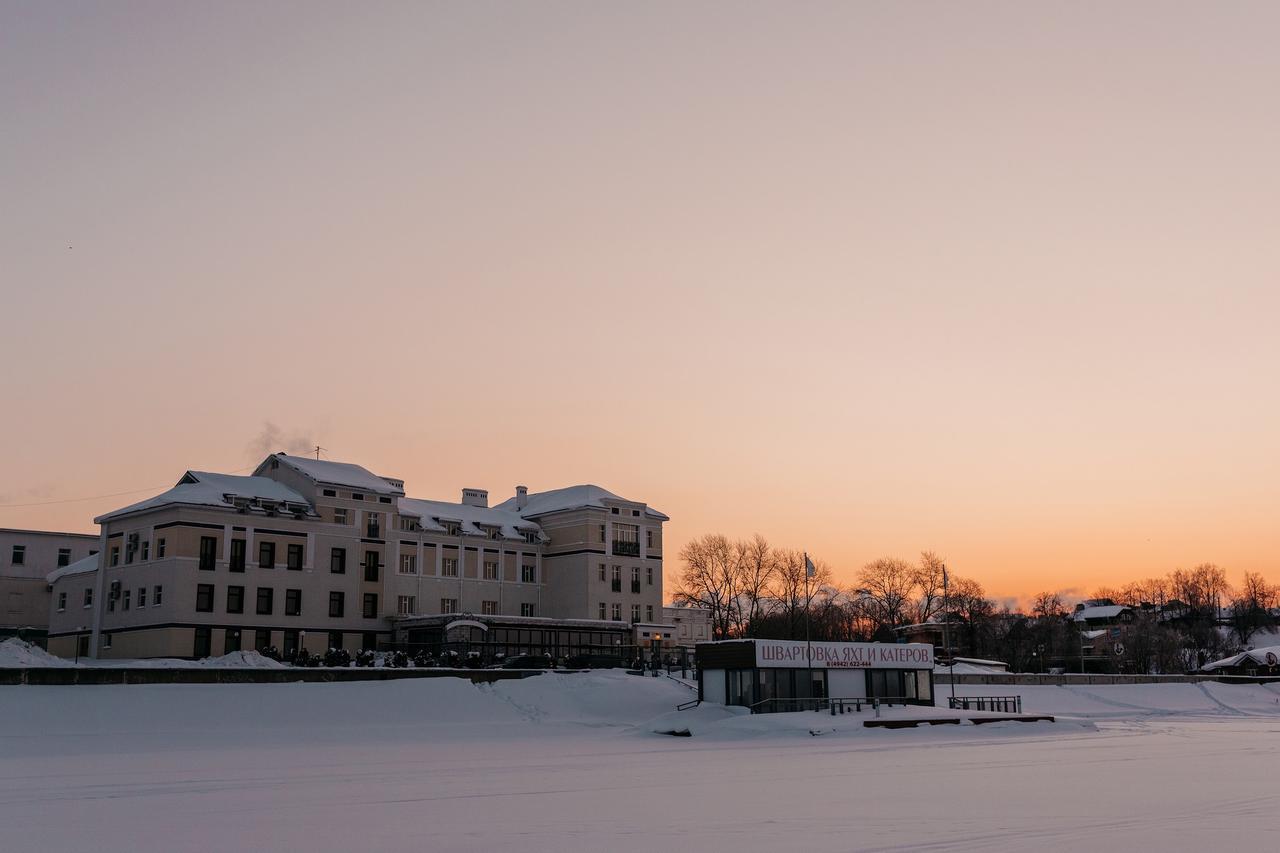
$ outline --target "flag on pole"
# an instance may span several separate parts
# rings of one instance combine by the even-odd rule
[[[810,578],[814,577],[816,574],[816,567],[810,558],[805,554],[804,558],[805,562],[805,568],[806,576]]]

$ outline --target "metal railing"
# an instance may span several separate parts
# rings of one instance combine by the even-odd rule
[[[622,556],[634,556],[638,557],[640,553],[639,541],[624,541],[614,540],[612,543],[612,554]]]
[[[968,711],[986,711],[1010,713],[1022,713],[1021,695],[1008,696],[951,697],[949,697],[949,708]]]
[[[684,711],[697,706],[701,703],[702,699],[694,699],[687,702],[680,704],[676,707],[676,711]]]
[[[912,700],[902,697],[807,697],[805,698],[775,698],[765,699],[748,706],[752,714],[786,711],[809,711],[820,712],[826,710],[832,715],[851,713],[861,713],[864,707],[872,708],[878,717],[880,707],[911,704]]]

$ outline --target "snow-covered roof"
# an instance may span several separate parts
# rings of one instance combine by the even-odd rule
[[[128,514],[173,504],[233,508],[231,497],[293,503],[309,507],[307,500],[296,492],[275,480],[259,476],[241,476],[188,470],[173,488],[154,497],[110,512],[96,518],[95,524]]]
[[[1082,631],[1080,635],[1085,639],[1092,640],[1105,635],[1109,633],[1108,629],[1099,629]]]
[[[1120,605],[1109,605],[1107,606],[1087,606],[1074,612],[1073,617],[1075,621],[1084,621],[1092,619],[1113,619],[1119,616],[1121,612],[1133,609],[1128,607]]]
[[[95,572],[98,567],[101,555],[94,554],[56,569],[46,575],[46,582],[52,584],[61,578],[67,576]]]
[[[487,531],[478,526],[500,527],[504,537],[523,539],[525,531],[535,531],[541,534],[541,528],[534,522],[528,520],[515,513],[496,508],[480,507],[464,504],[400,497],[398,501],[398,511],[401,515],[417,517],[423,529],[440,532],[445,528],[434,520],[459,522],[463,526],[463,533],[470,535],[486,535]]]
[[[1280,646],[1270,646],[1243,652],[1233,656],[1205,664],[1201,669],[1205,671],[1211,671],[1216,669],[1233,667],[1250,663],[1261,665],[1274,665],[1274,662],[1280,661]]]
[[[315,482],[346,487],[381,494],[404,496],[403,484],[390,478],[381,477],[356,464],[313,459],[307,457],[293,456],[281,452],[270,455],[254,472],[258,476],[268,470],[272,460],[278,460],[280,464],[287,465]]]
[[[517,511],[517,499],[513,497],[497,505],[497,509],[515,512],[524,517],[529,518],[556,512],[587,508],[608,509],[605,500],[625,504],[631,502],[601,487],[589,483],[553,490],[528,494],[525,506]],[[657,520],[667,521],[669,517],[653,508],[645,507],[646,517]]]

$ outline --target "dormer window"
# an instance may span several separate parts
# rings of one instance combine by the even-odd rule
[[[499,540],[503,538],[501,527],[488,528],[488,538],[495,540]]]
[[[540,544],[540,535],[538,531],[531,530],[527,530],[522,532],[525,541],[531,544]]]
[[[448,535],[453,536],[457,536],[461,535],[461,527],[459,522],[436,519],[444,529],[444,532]]]

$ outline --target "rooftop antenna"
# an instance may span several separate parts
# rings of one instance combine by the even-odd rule
[[[316,460],[320,460],[320,455],[322,451],[327,452],[327,449],[323,448],[317,444],[313,449],[315,456]]]

